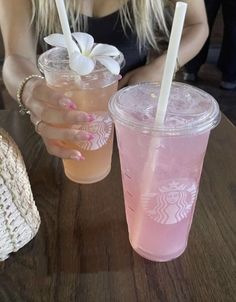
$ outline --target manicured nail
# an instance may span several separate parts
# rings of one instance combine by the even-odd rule
[[[91,122],[95,120],[95,115],[93,114],[88,114],[84,112],[80,112],[76,117],[76,122]]]
[[[95,136],[93,136],[95,135],[91,133],[87,133],[87,140],[91,141],[92,140],[93,140]]]
[[[84,132],[81,131],[81,132],[76,135],[75,139],[79,141],[80,140],[84,140],[88,141],[87,140],[89,141],[93,139],[94,139],[94,135],[92,133]]]
[[[87,117],[87,121],[90,122],[94,121],[96,117],[94,114],[88,114]]]
[[[118,80],[121,80],[122,79],[122,75],[119,74],[118,76]]]
[[[85,157],[81,155],[72,155],[70,158],[70,159],[80,161],[81,160],[85,160]]]
[[[78,109],[77,108],[77,106],[73,103],[72,102],[69,106],[69,109],[74,110]]]
[[[63,98],[59,100],[59,104],[63,107],[67,108],[68,109],[74,110],[77,109],[76,103],[75,105],[70,99],[66,98]]]

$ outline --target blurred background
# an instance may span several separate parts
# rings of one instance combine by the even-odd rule
[[[201,68],[199,74],[199,80],[191,84],[203,89],[211,94],[215,97],[219,104],[221,109],[232,122],[236,125],[236,90],[232,91],[226,91],[219,88],[220,83],[221,79],[221,73],[216,66],[220,51],[222,41],[223,31],[223,25],[222,14],[221,9],[217,16],[213,29],[208,57],[206,62]],[[0,34],[0,108],[10,109],[16,109],[17,107],[16,103],[8,94],[4,86],[2,79],[2,66],[4,58],[4,51],[1,33]],[[184,72],[180,71],[177,76],[177,81],[183,81],[183,73]]]

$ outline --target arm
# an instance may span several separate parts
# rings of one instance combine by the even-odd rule
[[[57,142],[61,140],[69,140],[73,141],[88,140],[92,138],[90,133],[69,128],[56,128],[52,124],[71,125],[76,124],[79,122],[91,121],[92,117],[86,113],[75,110],[77,108],[75,104],[61,93],[57,93],[53,90],[47,87],[45,80],[33,78],[25,86],[23,91],[22,100],[24,104],[31,112],[30,118],[34,124],[40,121],[40,125],[37,129],[43,140],[49,153],[64,158],[68,158],[80,160],[84,159],[78,150],[68,149],[62,148]],[[0,0],[0,23],[5,49],[5,59],[3,69],[3,74],[4,82],[11,96],[16,99],[17,90],[22,80],[32,74],[40,74],[36,62],[36,52],[37,42],[35,38],[34,29],[31,23],[31,0]]]
[[[209,32],[204,2],[203,0],[187,0],[185,1],[188,5],[184,28],[179,51],[178,59],[180,67],[186,64],[190,60],[198,54],[205,42],[208,36]],[[163,71],[165,62],[165,54],[164,54],[152,60],[149,64],[142,67],[136,69],[126,74],[120,82],[120,88],[124,86],[133,84],[137,83],[151,81],[149,82],[161,81]],[[173,0],[173,2],[177,3],[177,0]]]
[[[26,0],[8,1],[0,0],[0,24],[2,32],[5,50],[5,58],[3,68],[3,76],[4,82],[11,96],[16,100],[16,95],[17,89],[22,81],[27,75],[34,74],[40,74],[36,66],[36,41],[33,37],[33,30],[30,24],[30,11],[31,13],[30,1]]]
[[[178,60],[179,58],[180,67],[184,65],[199,53],[205,42],[209,34],[209,30],[208,25],[206,13],[204,1],[202,0],[188,0],[184,1],[188,4],[188,6],[183,34],[180,46]],[[178,1],[173,1],[176,2]]]

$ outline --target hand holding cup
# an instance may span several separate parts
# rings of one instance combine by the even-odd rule
[[[82,111],[79,111],[75,103],[63,94],[54,90],[47,86],[46,81],[42,79],[32,79],[25,88],[23,99],[24,104],[29,110],[31,114],[31,120],[36,127],[36,130],[41,136],[49,153],[58,157],[65,159],[83,160],[84,158],[82,154],[77,150],[66,148],[59,142],[64,141],[69,141],[73,142],[88,141],[93,139],[93,134],[85,131],[76,129],[71,126],[76,125],[80,123],[93,121],[93,115]]]

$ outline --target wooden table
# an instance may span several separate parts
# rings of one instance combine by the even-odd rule
[[[126,302],[141,301],[178,301],[183,302],[236,301],[236,133],[236,128],[223,116],[221,124],[214,130],[211,136],[203,171],[200,191],[187,250],[180,258],[168,263],[154,263],[140,257],[130,248],[125,218],[118,153],[115,147],[112,170],[105,180],[93,185],[79,185],[70,181],[64,176],[61,161],[48,155],[27,117],[22,117],[17,112],[0,111],[0,125],[10,133],[19,145],[26,163],[34,195],[42,220],[39,232],[34,240],[6,261],[0,264],[0,302],[53,301],[57,302],[78,301],[122,301]]]

